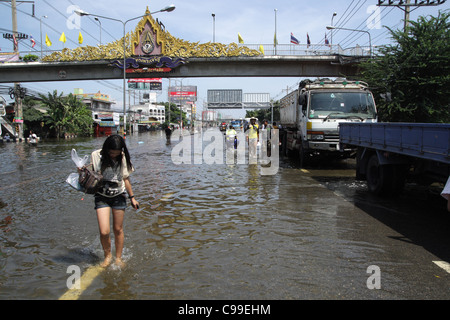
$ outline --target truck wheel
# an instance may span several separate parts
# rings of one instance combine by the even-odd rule
[[[388,165],[380,165],[378,160],[378,156],[375,154],[370,157],[370,158],[367,164],[366,173],[367,184],[369,191],[373,193],[378,195],[387,194],[390,190],[392,186],[393,173],[392,166]]]

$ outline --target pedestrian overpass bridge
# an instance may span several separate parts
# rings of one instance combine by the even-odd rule
[[[343,56],[336,54],[328,54],[330,55],[278,56],[236,57],[202,58],[192,57],[184,64],[167,72],[158,72],[158,68],[139,68],[139,72],[127,73],[127,78],[143,78],[147,77],[176,78],[199,77],[344,77],[356,76],[359,70],[357,64],[361,59],[360,57]],[[98,60],[94,61],[76,61],[13,63],[0,64],[0,83],[25,82],[88,80],[113,79],[123,79],[123,73],[122,69],[111,66],[111,61],[105,60]]]
[[[159,21],[153,19],[148,9],[138,24],[136,29],[115,42],[94,47],[88,46],[71,49],[67,48],[47,55],[37,62],[12,62],[0,64],[0,83],[87,80],[134,78],[240,77],[352,77],[358,74],[358,62],[369,57],[364,47],[349,52],[341,49],[338,45],[257,45],[209,43],[194,43],[173,37]]]

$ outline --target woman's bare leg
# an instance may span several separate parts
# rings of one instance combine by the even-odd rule
[[[106,207],[97,209],[97,217],[99,226],[100,238],[101,243],[104,251],[104,260],[100,267],[107,267],[111,263],[112,259],[111,249],[110,230],[110,207]]]
[[[124,216],[125,210],[121,210],[113,209],[113,229],[115,238],[116,260],[116,264],[121,267],[125,266],[122,260],[122,253],[124,245],[124,235],[123,226]]]

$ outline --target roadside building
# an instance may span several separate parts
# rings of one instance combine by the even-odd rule
[[[94,124],[94,136],[106,136],[118,133],[120,126],[120,112],[115,111],[112,107],[115,102],[110,99],[109,95],[100,93],[100,91],[96,93],[84,93],[83,89],[77,88],[74,91],[74,95],[82,101],[92,111],[92,115]]]
[[[136,130],[140,132],[144,131],[155,130],[160,127],[161,124],[165,122],[165,107],[162,105],[157,105],[149,102],[144,104],[129,106],[129,118],[132,124],[133,130],[134,131]]]

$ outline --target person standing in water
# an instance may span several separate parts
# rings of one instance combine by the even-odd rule
[[[102,149],[94,151],[91,155],[93,167],[94,171],[99,172],[103,175],[104,186],[94,195],[95,199],[95,207],[99,228],[101,244],[103,248],[105,257],[101,267],[107,267],[112,261],[110,230],[110,215],[112,210],[113,222],[113,229],[115,241],[116,257],[115,263],[119,266],[123,268],[122,254],[124,243],[124,237],[123,224],[126,205],[126,199],[127,193],[133,208],[138,209],[139,204],[134,195],[129,177],[130,173],[134,171],[124,139],[118,135],[112,135],[105,140]]]

